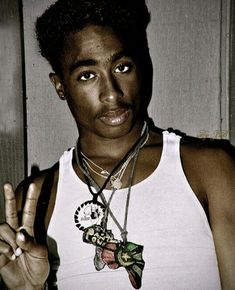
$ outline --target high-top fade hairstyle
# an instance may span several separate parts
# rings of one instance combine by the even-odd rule
[[[144,55],[148,54],[148,47],[146,33],[147,26],[150,20],[150,16],[144,0],[59,0],[51,5],[36,22],[36,33],[41,53],[49,62],[56,73],[60,73],[60,58],[63,53],[65,47],[66,37],[71,33],[78,32],[88,24],[92,24],[104,26],[110,26],[116,34],[120,37],[124,44],[136,54],[145,58]]]

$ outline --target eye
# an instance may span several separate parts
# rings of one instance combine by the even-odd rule
[[[79,80],[83,81],[87,81],[93,79],[95,76],[95,74],[91,72],[84,72],[80,74],[78,78]]]
[[[125,73],[130,71],[132,67],[132,65],[130,64],[120,64],[117,66],[116,67],[114,71],[117,73]]]

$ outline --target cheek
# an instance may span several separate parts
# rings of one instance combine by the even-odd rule
[[[137,77],[139,76],[136,76],[132,78],[126,83],[126,90],[128,94],[133,100],[138,101],[140,97],[141,87],[141,83],[139,78]]]
[[[67,94],[67,102],[71,112],[76,120],[85,120],[91,118],[93,117],[91,116],[95,116],[99,109],[99,104],[98,104],[94,95],[94,91],[90,90],[84,90],[72,87]]]
[[[142,81],[140,71],[139,73],[139,69],[137,69],[130,77],[128,81],[129,81],[129,85],[128,83],[130,89],[131,89],[133,93],[138,94],[140,92],[141,86]]]
[[[72,100],[68,99],[67,102],[70,110],[73,116],[73,117],[78,124],[83,124],[83,125],[90,122],[93,118],[94,113],[92,110],[91,106],[85,102],[81,102],[75,101],[73,98]]]

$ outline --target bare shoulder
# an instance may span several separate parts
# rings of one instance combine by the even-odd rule
[[[196,170],[198,170],[202,178],[208,186],[211,181],[216,182],[220,182],[225,179],[230,177],[235,174],[235,149],[228,140],[203,139],[187,137],[183,137],[181,143],[181,153],[183,161],[190,167],[192,167]],[[216,180],[214,179],[216,176]]]
[[[195,188],[201,191],[208,204],[208,208],[210,220],[212,223],[215,219],[219,219],[222,221],[221,217],[230,219],[235,217],[235,149],[228,140],[223,140],[201,139],[195,138],[183,137],[182,140],[181,153],[183,165],[184,165],[186,174],[190,180],[194,183]]]
[[[181,147],[182,159],[186,169],[190,174],[194,175],[197,184],[200,184],[205,198],[207,202],[208,216],[212,232],[216,250],[222,286],[223,289],[235,289],[235,277],[234,273],[235,265],[235,149],[228,141],[222,140],[202,140],[198,139],[182,138],[182,145]]]

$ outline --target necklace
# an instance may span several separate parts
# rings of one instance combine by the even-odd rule
[[[93,199],[85,202],[79,206],[75,213],[74,218],[75,223],[78,228],[83,231],[83,241],[87,243],[92,244],[96,247],[94,262],[95,268],[99,271],[103,269],[106,264],[109,268],[116,269],[120,267],[124,267],[128,273],[131,284],[135,289],[139,289],[141,286],[142,274],[144,267],[144,261],[142,257],[143,247],[127,240],[127,224],[129,204],[134,173],[139,151],[147,141],[148,137],[148,128],[145,123],[142,133],[140,137],[131,149],[107,177],[102,187],[100,188],[91,176],[88,169],[89,167],[78,148],[78,141],[75,150],[76,161],[78,165],[85,177],[89,190],[93,197]],[[103,195],[103,190],[116,170],[120,167],[119,174],[126,168],[123,164],[129,164],[132,159],[132,164],[131,173],[129,177],[129,183],[126,201],[124,221],[123,228],[120,224],[110,208],[111,201],[117,189],[114,186],[110,197],[107,201]],[[107,224],[109,215],[120,230],[122,239],[121,241],[115,238],[111,230],[107,229]],[[95,188],[96,192],[92,190],[91,185]],[[99,195],[102,203],[98,201]]]
[[[134,157],[136,153],[134,149],[133,151],[130,155],[122,164],[120,168],[116,173],[112,174],[107,171],[90,159],[81,151],[80,152],[83,158],[83,161],[88,169],[94,173],[99,176],[105,179],[109,178],[110,183],[112,188],[119,189],[123,186],[121,180],[125,172],[125,171],[133,157]],[[141,143],[141,148],[145,145],[149,137],[149,135],[147,132],[145,140]],[[147,128],[147,125],[145,121],[141,134],[141,136],[142,136]],[[96,168],[100,170],[98,171],[91,166],[91,164]]]
[[[133,156],[131,155],[122,165],[120,169],[113,175],[110,178],[110,183],[112,188],[119,189],[122,187],[122,183],[121,180],[127,167]],[[85,162],[87,167],[94,173],[99,176],[105,179],[107,179],[108,178],[110,174],[109,172],[93,162],[93,161],[88,158],[85,154],[81,152],[81,153],[84,158],[84,162]],[[89,164],[90,163],[99,169],[100,171],[98,172]]]
[[[77,226],[80,230],[84,230],[86,228],[95,224],[100,224],[104,216],[105,205],[98,201],[98,196],[100,196],[103,191],[108,183],[111,177],[116,171],[130,156],[134,156],[141,147],[146,143],[148,136],[148,127],[145,121],[140,137],[131,148],[123,158],[116,166],[105,180],[104,184],[100,187],[96,184],[95,180],[91,177],[84,161],[81,154],[80,145],[78,140],[75,147],[75,155],[76,161],[80,169],[83,173],[90,192],[93,197],[92,200],[86,201],[79,206],[76,211],[74,216],[74,220]],[[91,183],[97,191],[94,192],[91,187]]]

